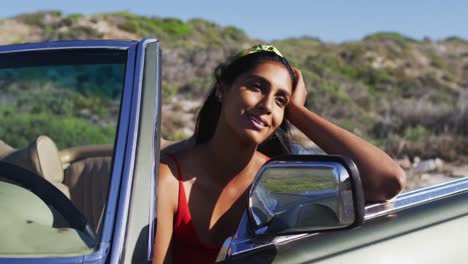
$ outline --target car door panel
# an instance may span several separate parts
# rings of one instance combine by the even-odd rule
[[[467,247],[464,243],[460,243],[468,234],[468,229],[462,227],[468,225],[468,193],[465,192],[381,216],[373,219],[369,219],[360,227],[350,230],[312,234],[294,240],[276,244],[272,244],[262,248],[234,256],[230,259],[231,263],[287,263],[343,263],[349,261],[363,263],[464,263],[462,254]]]

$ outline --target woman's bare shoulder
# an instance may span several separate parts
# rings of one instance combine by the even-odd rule
[[[178,182],[177,167],[173,160],[168,157],[167,155],[161,153],[161,157],[159,167],[159,188],[167,190],[172,189],[177,190],[178,186]]]
[[[192,144],[191,140],[188,142],[184,141],[174,144],[174,148],[171,146],[161,151],[160,162],[160,172],[168,175],[172,175],[172,179],[173,178],[178,181],[180,178],[184,178],[183,175],[185,173],[182,173],[184,165],[191,164],[193,163],[195,144]],[[178,175],[180,172],[182,175]]]
[[[195,145],[195,139],[193,136],[189,138],[181,141],[176,142],[174,141],[169,141],[162,139],[160,145],[161,145],[162,153],[172,153],[174,154],[180,152],[185,151],[191,148]]]

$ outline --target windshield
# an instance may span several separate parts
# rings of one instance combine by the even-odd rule
[[[35,176],[43,178],[67,197],[69,203],[77,208],[88,224],[88,231],[94,235],[97,242],[102,229],[103,215],[106,204],[111,172],[113,151],[124,79],[127,52],[123,50],[101,49],[68,49],[62,50],[32,51],[0,54],[0,160],[10,163],[33,172]],[[0,171],[0,186],[2,190],[9,190],[8,195],[2,198],[0,230],[9,230],[0,237],[0,255],[26,257],[64,255],[82,255],[93,251],[98,243],[89,243],[83,233],[72,225],[73,219],[66,219],[70,216],[52,207],[46,197],[38,194],[27,184],[19,184],[3,171]],[[31,224],[31,219],[41,219]],[[4,209],[9,211],[6,215]]]

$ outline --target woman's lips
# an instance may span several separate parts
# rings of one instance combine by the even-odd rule
[[[257,130],[261,130],[268,126],[268,124],[259,117],[256,116],[251,114],[247,113],[247,116],[253,125]]]

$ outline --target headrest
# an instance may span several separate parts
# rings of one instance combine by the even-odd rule
[[[2,160],[21,166],[41,176],[52,183],[57,182],[61,183],[63,180],[64,174],[58,150],[54,142],[48,136],[41,135],[34,140],[30,145],[25,148],[14,151],[6,155]]]
[[[15,149],[7,144],[1,140],[0,141],[0,159],[14,151],[15,151]]]

